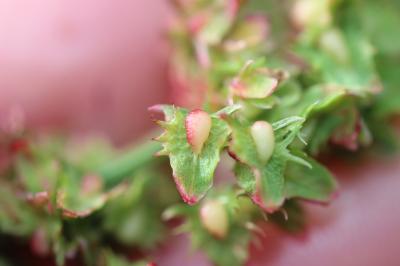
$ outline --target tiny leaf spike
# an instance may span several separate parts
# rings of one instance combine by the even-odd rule
[[[264,163],[268,162],[268,161],[271,157],[273,152],[275,143],[274,132],[272,127],[268,122],[264,121],[256,121],[252,126],[250,131],[256,147],[260,160]]]
[[[224,206],[220,201],[216,200],[209,200],[204,203],[200,209],[201,222],[205,229],[212,235],[220,239],[224,238],[227,234],[229,225],[227,212]]]
[[[209,136],[211,128],[212,123],[210,115],[204,111],[197,109],[190,112],[186,118],[185,123],[186,135],[188,143],[190,144],[194,154],[198,155],[201,151],[205,142]]]

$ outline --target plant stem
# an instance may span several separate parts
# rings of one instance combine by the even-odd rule
[[[97,172],[103,179],[104,183],[106,187],[111,187],[117,184],[130,175],[138,169],[156,159],[154,156],[155,153],[161,149],[161,144],[154,141],[150,141],[148,137],[144,143],[138,146],[134,145],[133,147],[129,148],[114,159],[100,167]]]

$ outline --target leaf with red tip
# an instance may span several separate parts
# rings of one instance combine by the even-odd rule
[[[178,217],[182,217],[183,223],[176,231],[180,233],[187,233],[190,237],[193,247],[202,250],[208,257],[214,265],[222,265],[237,266],[244,265],[246,260],[247,262],[249,242],[253,233],[246,225],[251,221],[253,210],[252,206],[248,206],[249,202],[238,197],[232,188],[225,189],[221,190],[218,189],[210,191],[203,203],[196,206],[187,206],[179,204],[169,207],[164,214],[165,218]]]
[[[268,22],[264,16],[260,15],[253,15],[245,18],[242,23],[239,23],[227,37],[223,44],[224,49],[230,52],[235,52],[244,50],[262,44],[265,40],[268,34],[269,30],[269,26]]]
[[[116,186],[112,189],[106,192],[100,191],[93,193],[88,194],[83,191],[81,191],[77,196],[76,191],[76,184],[71,184],[72,182],[67,181],[60,190],[57,194],[56,203],[58,208],[61,212],[62,216],[68,218],[79,218],[86,217],[98,210],[102,208],[109,200],[114,198],[120,195],[126,191],[127,187],[127,183],[122,183]],[[84,180],[82,180],[81,187],[83,190],[83,184]]]
[[[188,24],[189,30],[194,36],[194,38],[203,43],[207,46],[210,45],[214,45],[220,43],[223,38],[232,26],[238,10],[239,1],[235,0],[231,0],[227,1],[212,1],[207,5],[203,5],[203,7],[198,10],[196,16],[191,17]]]
[[[232,131],[232,139],[229,146],[230,153],[235,155],[235,159],[238,161],[235,167],[235,174],[239,184],[246,192],[255,204],[256,204],[264,210],[271,213],[279,209],[285,201],[285,172],[289,161],[309,166],[302,159],[290,153],[287,147],[294,139],[298,133],[304,120],[298,117],[290,117],[272,124],[276,136],[275,141],[275,146],[271,157],[266,161],[262,159],[257,148],[257,142],[262,142],[262,136],[257,136],[257,141],[253,138],[250,127],[241,124],[236,121],[229,121]],[[265,138],[272,137],[266,134]],[[268,144],[268,139],[264,141]],[[259,148],[267,148],[263,146]]]
[[[165,112],[169,113],[165,122],[165,131],[159,139],[163,145],[163,149],[159,154],[166,154],[169,156],[171,165],[173,170],[173,176],[182,199],[189,204],[194,204],[198,202],[212,186],[214,171],[220,159],[220,153],[226,142],[227,138],[230,134],[230,130],[226,122],[215,115],[211,116],[200,110],[196,110],[189,113],[186,109],[165,106]]]
[[[287,160],[278,155],[274,155],[265,167],[259,169],[255,167],[250,167],[245,164],[237,163],[235,167],[235,174],[238,180],[239,185],[244,189],[254,203],[267,212],[272,213],[281,207],[285,199],[284,190],[284,172],[286,168]]]
[[[281,75],[270,70],[266,68],[262,68],[254,66],[252,61],[248,61],[241,71],[238,76],[233,79],[230,84],[230,89],[234,95],[242,98],[255,99],[260,99],[265,98],[269,96],[274,92],[278,85],[280,81]]]

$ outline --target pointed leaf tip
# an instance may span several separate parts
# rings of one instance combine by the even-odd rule
[[[199,199],[196,196],[190,195],[187,193],[181,181],[181,178],[174,176],[174,180],[176,184],[177,189],[183,201],[189,205],[193,205],[197,203]]]

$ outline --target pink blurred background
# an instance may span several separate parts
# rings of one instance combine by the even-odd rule
[[[93,131],[105,132],[118,142],[130,140],[152,125],[145,111],[149,105],[165,101],[167,91],[165,80],[166,50],[163,32],[167,10],[167,1],[89,0],[85,1],[65,0],[56,1],[48,0],[37,1],[21,0],[0,0],[0,111],[4,111],[13,106],[21,106],[26,112],[28,124],[38,127],[55,127],[84,132]]]
[[[152,125],[146,110],[152,104],[168,101],[168,86],[166,81],[167,47],[164,32],[169,11],[166,0],[133,1],[115,0],[88,0],[84,1],[68,0],[0,0],[0,113],[5,113],[11,106],[19,106],[25,110],[29,127],[61,129],[73,133],[86,133],[99,132],[107,134],[117,143],[124,143],[135,139]],[[331,167],[339,178],[342,187],[341,196],[328,207],[308,205],[310,224],[306,232],[298,235],[289,235],[270,225],[266,226],[266,235],[263,248],[259,250],[253,249],[250,265],[352,265],[400,265],[400,233],[398,228],[400,224],[400,177],[399,159],[369,158],[361,162],[344,164],[340,162],[331,163]],[[201,254],[189,252],[186,237],[175,237],[155,255],[160,265],[209,265]]]

